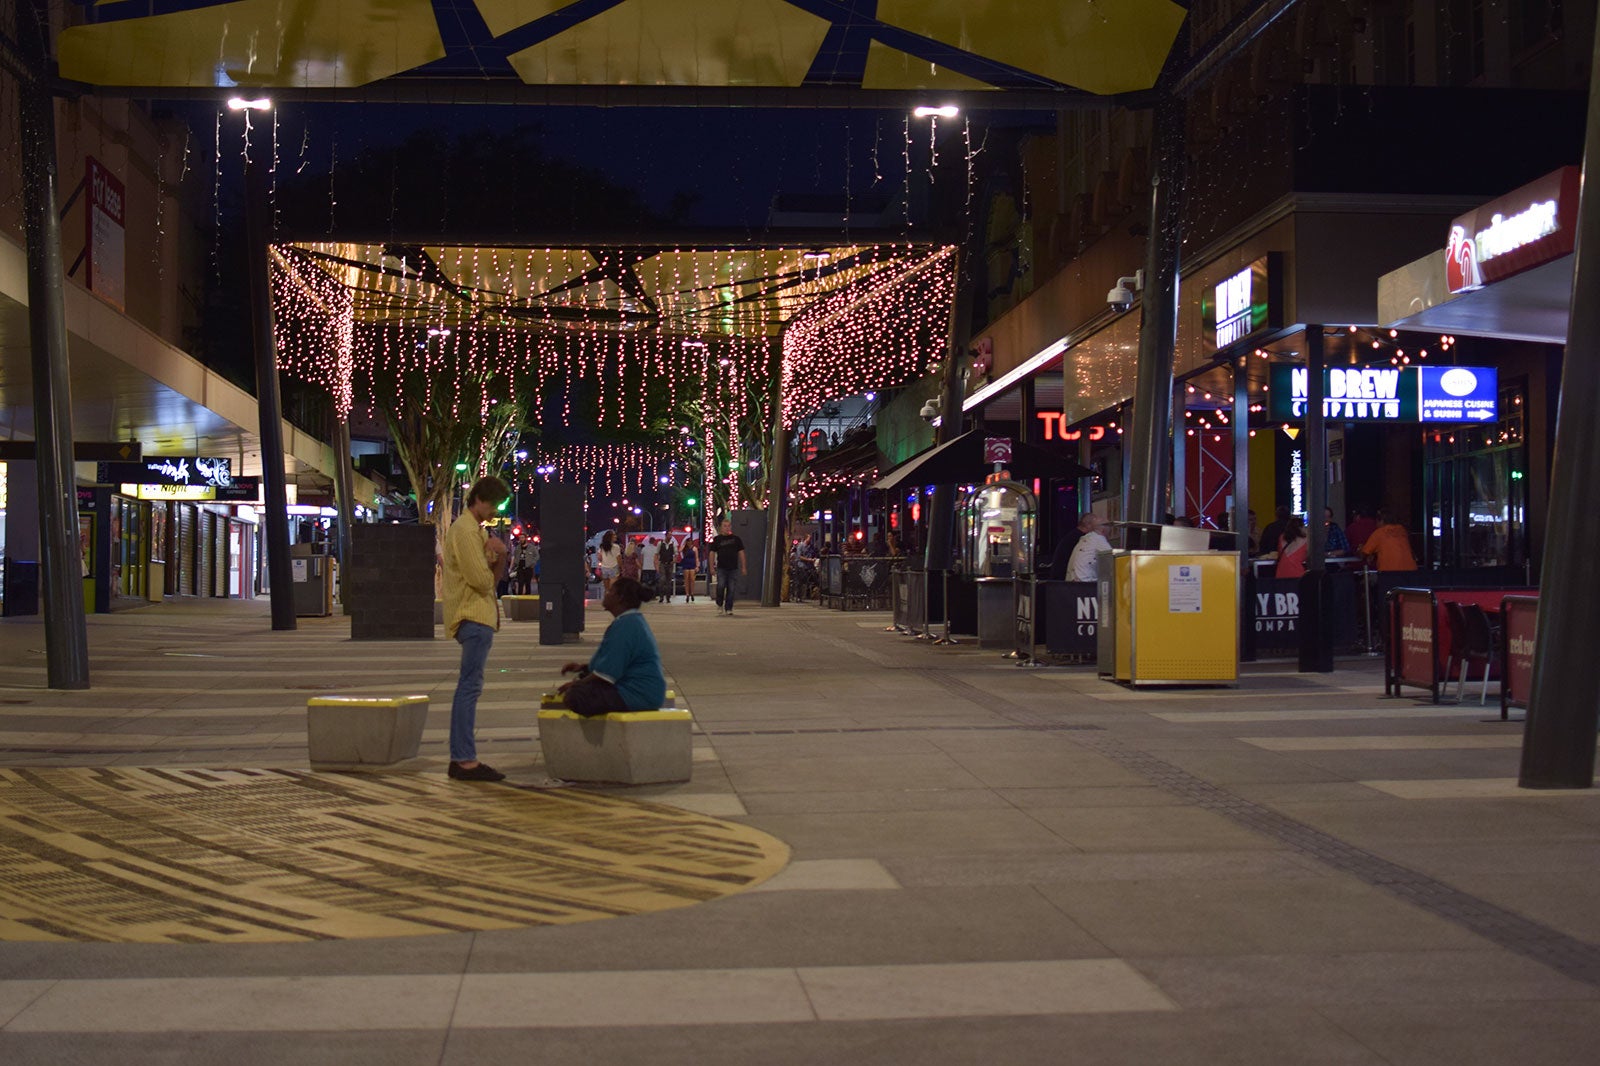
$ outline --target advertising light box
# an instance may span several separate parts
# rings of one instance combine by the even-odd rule
[[[1392,423],[1469,423],[1497,421],[1498,383],[1495,368],[1437,366],[1332,367],[1324,370],[1324,417],[1330,421]],[[1304,367],[1276,363],[1270,368],[1269,417],[1274,421],[1299,421],[1305,417],[1308,400],[1309,371]]]
[[[1416,368],[1419,372],[1420,390],[1419,416],[1422,422],[1490,422],[1498,419],[1498,390],[1497,371],[1493,368],[1423,366]]]

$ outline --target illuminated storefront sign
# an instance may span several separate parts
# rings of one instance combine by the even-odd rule
[[[1107,427],[1102,425],[1091,426],[1086,430],[1068,430],[1065,412],[1035,412],[1043,427],[1044,440],[1078,441],[1086,435],[1090,441],[1102,440],[1107,434]]]
[[[1574,249],[1580,170],[1569,165],[1453,220],[1448,234],[1445,254],[1447,287],[1451,293],[1468,292],[1571,253]]]
[[[209,487],[232,485],[231,460],[226,458],[175,456],[151,456],[137,462],[102,462],[98,464],[98,482],[105,484],[122,484]]]
[[[1324,369],[1324,417],[1337,421],[1409,423],[1420,422],[1472,423],[1493,421],[1498,419],[1497,371],[1493,368],[1437,366],[1412,367],[1339,367]],[[1305,368],[1280,363],[1270,368],[1269,417],[1275,421],[1301,420],[1305,416],[1308,400],[1309,371]]]
[[[1377,367],[1373,368],[1327,368],[1324,372],[1324,417],[1340,421],[1395,422],[1418,422],[1416,377],[1412,368]],[[1307,368],[1275,363],[1270,370],[1270,417],[1274,420],[1298,420],[1304,418],[1308,400],[1309,373]]]
[[[1419,368],[1420,398],[1419,415],[1422,422],[1486,422],[1498,420],[1498,389],[1497,370],[1491,368],[1424,366]]]
[[[257,477],[242,477],[233,479],[226,485],[193,485],[124,483],[121,487],[122,494],[145,500],[221,502],[251,504],[262,504],[261,479]]]
[[[1281,325],[1281,281],[1280,256],[1275,253],[1260,258],[1247,267],[1202,290],[1201,299],[1202,341],[1209,350],[1222,350],[1248,339],[1261,331]]]

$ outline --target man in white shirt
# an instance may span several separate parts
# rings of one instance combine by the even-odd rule
[[[1099,553],[1111,551],[1112,547],[1104,533],[1109,524],[1104,516],[1091,512],[1087,512],[1081,516],[1078,527],[1083,534],[1074,547],[1068,562],[1067,571],[1068,580],[1094,582],[1097,578],[1097,557]]]

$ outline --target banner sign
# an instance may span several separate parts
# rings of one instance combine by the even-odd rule
[[[1576,234],[1580,169],[1574,165],[1559,169],[1451,221],[1445,254],[1447,287],[1452,294],[1472,291],[1573,252]]]
[[[260,477],[243,477],[234,479],[228,485],[139,483],[134,485],[135,497],[142,500],[250,503],[262,504]]]
[[[102,462],[98,464],[97,479],[102,484],[168,485],[214,487],[232,484],[231,460],[226,458],[151,456],[137,462]]]
[[[1434,690],[1439,678],[1439,666],[1437,657],[1436,608],[1431,590],[1396,590],[1394,623],[1396,640],[1395,673],[1400,683]]]
[[[1498,380],[1496,368],[1439,366],[1378,367],[1337,367],[1324,369],[1324,415],[1328,420],[1385,423],[1457,423],[1490,422],[1498,420]],[[1305,417],[1308,400],[1309,369],[1289,364],[1274,364],[1270,369],[1269,416],[1272,421],[1299,421]]]
[[[86,210],[86,286],[119,310],[124,310],[126,293],[125,252],[125,188],[121,181],[92,157],[88,157],[85,184],[88,195]]]
[[[1502,600],[1504,659],[1502,679],[1502,717],[1509,707],[1526,707],[1531,691],[1533,677],[1538,601],[1536,597],[1507,597]]]
[[[1488,422],[1497,420],[1498,390],[1497,370],[1492,368],[1421,366],[1416,368],[1420,387],[1419,417],[1421,422]]]
[[[1044,640],[1039,642],[1037,632],[1034,637],[1036,643],[1043,643],[1052,654],[1076,657],[1085,660],[1093,658],[1097,651],[1099,612],[1098,588],[1095,582],[1049,581],[1040,584],[1040,598],[1044,601],[1040,610],[1044,631]]]

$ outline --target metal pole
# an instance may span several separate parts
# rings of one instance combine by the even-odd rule
[[[766,555],[761,602],[762,607],[778,607],[780,603],[786,539],[784,526],[788,508],[787,489],[790,429],[785,428],[782,405],[782,333],[774,342],[777,356],[774,362],[773,387],[774,421],[772,454],[768,471],[768,509]]]
[[[1037,405],[1036,400],[1036,378],[1031,376],[1024,379],[1018,386],[1019,410],[1019,426],[1016,440],[1020,444],[1026,445],[1034,443]]]
[[[1300,672],[1332,672],[1332,657],[1328,622],[1329,584],[1325,564],[1326,528],[1323,523],[1327,483],[1327,439],[1325,421],[1324,333],[1321,324],[1308,324],[1305,328],[1308,382],[1303,451],[1303,475],[1306,492],[1307,571],[1300,581],[1299,668]]]
[[[351,560],[352,528],[354,517],[353,480],[351,466],[351,448],[348,416],[335,412],[333,418],[334,481],[339,521],[338,549],[340,566],[348,566]]]
[[[73,452],[72,412],[59,219],[57,211],[57,178],[54,100],[39,83],[19,80],[20,135],[22,140],[24,217],[31,345],[42,586],[48,687],[58,689],[84,689],[90,686]],[[38,53],[47,37],[47,27],[38,20],[41,13],[30,0],[18,9],[20,36],[35,70],[44,70],[44,56]]]
[[[1157,161],[1152,173],[1150,210],[1141,311],[1140,343],[1132,420],[1126,435],[1131,436],[1127,476],[1127,520],[1135,522],[1159,522],[1162,512],[1168,435],[1172,427],[1173,361],[1176,337],[1179,271],[1181,186],[1184,155],[1184,102],[1166,94],[1155,108],[1154,153]]]
[[[251,159],[247,152],[245,168],[246,188],[246,249],[255,355],[265,511],[266,545],[273,630],[296,630],[292,563],[289,556],[289,530],[281,410],[268,259],[269,197],[266,168]]]
[[[1592,413],[1600,394],[1600,363],[1593,356],[1600,343],[1600,307],[1591,294],[1600,280],[1600,206],[1587,179],[1600,175],[1600,79],[1591,79],[1577,226],[1568,339],[1563,363],[1542,566],[1533,677],[1526,719],[1519,782],[1522,788],[1592,788],[1594,783],[1595,738],[1600,719],[1600,672],[1594,668],[1594,605],[1600,593],[1600,558],[1593,550],[1594,485],[1600,484],[1600,427]],[[1593,46],[1595,60],[1600,60],[1599,33]]]
[[[1172,406],[1170,495],[1167,510],[1175,517],[1181,517],[1187,513],[1186,485],[1187,419],[1183,416],[1186,412],[1186,385],[1176,384],[1172,391]],[[1199,450],[1203,456],[1203,444]]]
[[[1249,422],[1248,354],[1236,357],[1233,373],[1232,429],[1233,433],[1233,498],[1232,524],[1236,533],[1239,556],[1241,600],[1239,649],[1241,661],[1254,661],[1256,657],[1255,628],[1255,574],[1249,550]]]
[[[966,257],[960,249],[952,254],[955,280],[941,388],[941,419],[935,435],[935,445],[942,445],[959,435],[962,428],[964,399],[960,370],[965,339],[970,329],[972,292],[970,282],[964,283]],[[947,570],[952,563],[954,512],[954,485],[935,485],[928,512],[925,564],[929,572]]]

